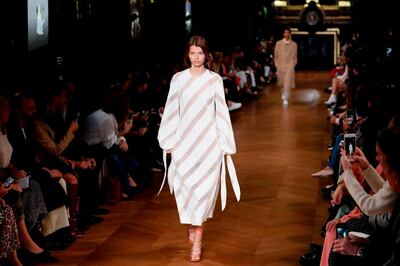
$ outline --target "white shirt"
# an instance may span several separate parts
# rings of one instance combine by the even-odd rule
[[[0,168],[6,168],[9,166],[13,149],[9,141],[8,142],[7,134],[3,134],[0,130]]]
[[[85,121],[83,133],[83,137],[84,141],[90,145],[102,144],[104,146],[108,149],[112,147],[115,143],[118,145],[121,140],[125,140],[125,138],[121,137],[118,138],[117,131],[118,133],[118,125],[115,116],[111,114],[104,112],[101,108],[88,116]]]
[[[337,78],[338,79],[343,80],[341,81],[346,81],[344,80],[348,79],[349,75],[348,70],[348,65],[346,64],[344,73],[342,75],[338,75]]]
[[[246,73],[242,70],[241,70],[237,72],[236,71],[236,76],[240,78],[240,85],[239,85],[241,89],[245,87],[244,86],[247,81]]]

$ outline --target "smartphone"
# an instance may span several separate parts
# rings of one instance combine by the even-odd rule
[[[354,109],[348,109],[346,112],[346,118],[349,124],[353,124],[353,122],[355,119],[355,114],[353,110]]]
[[[14,178],[10,177],[8,177],[2,184],[3,187],[6,188],[10,187],[11,185],[15,180]]]
[[[356,148],[356,134],[352,133],[350,134],[346,134],[344,135],[344,139],[345,153],[349,160],[351,161],[353,160],[352,157],[354,155]]]

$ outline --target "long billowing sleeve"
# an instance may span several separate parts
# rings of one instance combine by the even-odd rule
[[[278,41],[275,46],[274,51],[274,63],[277,69],[279,69],[281,64],[280,59],[281,61],[280,54],[280,42]]]
[[[227,155],[226,161],[229,175],[231,182],[237,201],[239,201],[241,196],[241,192],[235,168],[232,160],[231,155],[236,153],[236,148],[235,141],[228,108],[225,99],[225,95],[224,91],[223,82],[221,78],[216,84],[215,91],[215,118],[217,129],[218,135],[218,139],[223,153],[222,156],[221,179],[221,202],[222,210],[224,210],[226,206],[227,193],[226,182],[225,155]]]
[[[165,168],[163,181],[158,194],[160,194],[166,180],[167,174],[167,153],[171,153],[176,145],[177,139],[176,135],[178,126],[180,119],[180,100],[179,85],[177,79],[181,72],[174,75],[172,79],[170,84],[170,88],[165,106],[163,115],[158,134],[158,139],[160,147],[163,149],[163,163]],[[168,174],[168,181],[170,188],[171,195],[173,190],[172,181],[172,174],[173,170],[171,168]]]
[[[171,81],[170,88],[163,115],[158,134],[158,139],[160,146],[164,151],[169,152],[173,149],[176,143],[176,133],[180,118],[179,92],[179,85],[176,83],[178,74],[175,74]]]
[[[236,153],[236,148],[234,136],[232,127],[228,108],[225,99],[225,95],[224,91],[223,82],[221,78],[216,84],[216,88],[215,101],[216,111],[215,116],[219,142],[224,153],[231,155]]]
[[[293,42],[294,44],[293,60],[293,66],[294,68],[297,64],[297,44]]]

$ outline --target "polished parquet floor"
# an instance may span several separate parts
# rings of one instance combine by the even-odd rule
[[[242,190],[242,200],[237,204],[229,184],[227,209],[221,214],[220,202],[217,202],[215,217],[205,225],[203,260],[199,265],[299,265],[299,256],[308,251],[308,243],[313,242],[322,243],[319,231],[326,217],[327,203],[321,199],[320,190],[330,180],[311,177],[310,174],[325,166],[327,157],[326,145],[329,139],[329,126],[326,119],[327,113],[322,101],[327,97],[322,91],[329,83],[329,78],[326,72],[297,72],[296,81],[297,88],[293,90],[289,106],[285,109],[281,103],[279,90],[275,85],[267,86],[257,100],[249,102],[239,111],[232,114],[232,118],[238,151],[233,157]],[[161,176],[157,176],[153,187],[140,195],[133,201],[122,202],[114,206],[107,206],[110,210],[103,223],[93,226],[82,239],[78,240],[66,250],[54,253],[61,261],[55,265],[178,265],[191,265],[186,260],[190,248],[186,240],[186,226],[179,224],[174,198],[165,187],[160,196],[154,196],[161,181]]]

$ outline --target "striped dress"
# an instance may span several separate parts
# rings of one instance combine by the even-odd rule
[[[208,70],[198,76],[193,76],[187,68],[186,70],[175,74],[171,81],[169,93],[158,135],[160,146],[164,151],[164,163],[166,167],[166,154],[171,152],[171,164],[165,174],[161,190],[167,178],[171,194],[174,193],[181,224],[200,225],[208,219],[212,217],[219,189],[221,187],[221,195],[222,211],[226,205],[225,155],[226,155],[228,170],[237,200],[240,200],[240,189],[231,156],[236,150],[235,142],[228,109],[226,104],[223,83],[221,77],[217,74]]]

